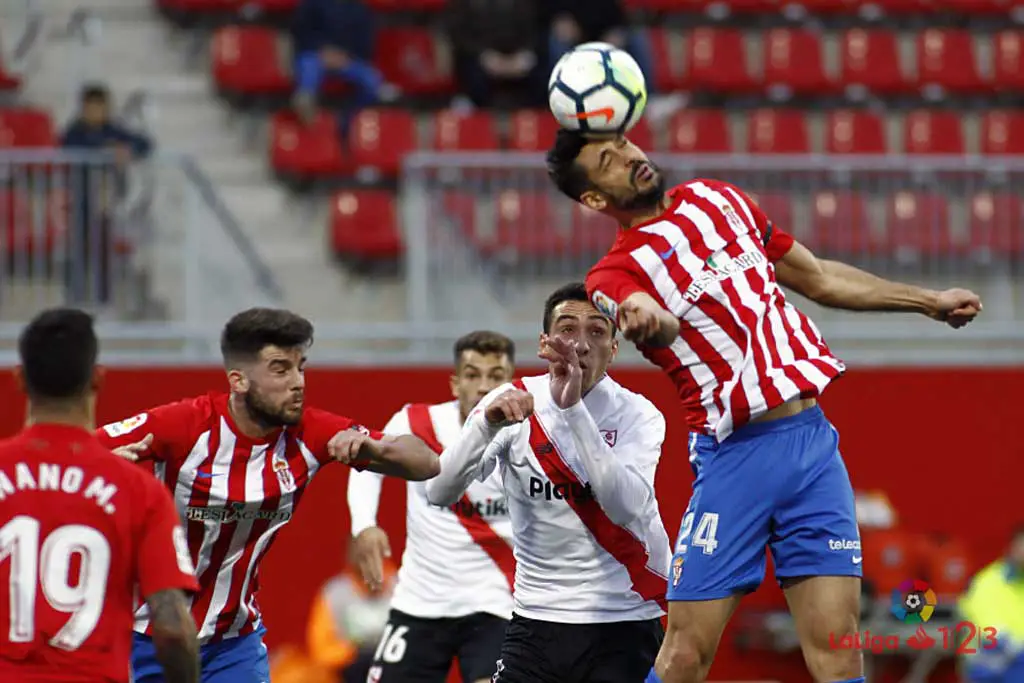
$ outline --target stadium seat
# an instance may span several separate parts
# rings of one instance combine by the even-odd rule
[[[618,232],[618,226],[614,220],[598,212],[592,210],[577,202],[572,203],[572,226],[573,236],[572,243],[580,255],[597,256],[603,255],[614,243]]]
[[[825,124],[825,149],[828,154],[886,154],[887,148],[883,117],[868,111],[858,110],[835,110],[828,114]]]
[[[449,110],[444,110],[437,113],[432,119],[432,147],[436,150],[450,150],[484,151],[498,149],[500,145],[493,117],[489,111],[478,111],[468,114],[463,114]]]
[[[3,56],[2,43],[0,43],[0,92],[14,90],[20,87],[21,79],[7,70],[3,62]]]
[[[0,109],[0,149],[7,148],[43,148],[52,147],[57,144],[57,138],[50,115],[46,112],[41,110],[28,108],[13,108],[9,109]]]
[[[423,29],[404,27],[393,27],[380,30],[376,38],[375,61],[385,79],[410,95],[448,95],[454,91],[454,83],[447,54],[442,55],[441,47],[431,32]]]
[[[922,576],[936,593],[940,604],[955,602],[966,589],[971,576],[970,572],[975,569],[971,556],[965,544],[957,539],[939,539],[925,538],[921,545]]]
[[[683,56],[683,39],[674,31],[653,26],[648,32],[654,68],[653,81],[654,85],[660,92],[666,92],[685,89],[688,85],[687,78],[686,62]]]
[[[983,116],[981,124],[981,140],[980,149],[982,154],[989,155],[1019,155],[1024,154],[1024,113],[1017,111],[990,111]]]
[[[792,197],[788,193],[771,191],[763,192],[747,192],[749,196],[774,225],[791,234],[801,240],[800,229],[795,223]]]
[[[349,148],[352,165],[357,168],[372,168],[386,178],[397,177],[404,154],[417,149],[416,124],[411,112],[399,109],[367,109],[359,112],[353,119],[349,133]]]
[[[862,14],[866,13],[870,13],[870,9],[878,8],[876,9],[887,15],[896,16],[913,15],[926,13],[933,10],[933,0],[869,0],[861,4],[859,9]]]
[[[292,112],[279,112],[271,118],[270,153],[272,166],[276,172],[302,177],[331,176],[343,174],[348,170],[342,148],[338,140],[337,123],[334,117],[325,112],[319,113],[315,121],[308,126],[302,124]]]
[[[969,16],[999,14],[1007,14],[1010,8],[1010,4],[1004,0],[938,0],[937,4],[939,8],[956,13]]]
[[[237,95],[254,95],[258,96],[287,95],[292,88],[292,79],[279,50],[278,35],[274,30],[255,26],[227,26],[216,31],[211,42],[211,60],[213,79],[222,91]]]
[[[823,66],[823,55],[820,35],[814,31],[806,29],[775,28],[770,30],[764,35],[763,46],[763,83],[771,95],[783,98],[794,95],[798,96],[825,93],[831,88]]]
[[[797,5],[803,7],[811,16],[846,14],[854,12],[858,3],[854,0],[799,0],[799,1],[785,4]]]
[[[56,193],[42,195],[22,189],[0,189],[0,252],[9,255],[16,255],[20,258],[53,254],[63,237],[67,222],[67,209],[66,196]],[[46,207],[41,215],[39,210],[38,202],[46,201]],[[38,225],[37,220],[40,215],[45,216],[43,226]]]
[[[841,38],[840,57],[840,82],[845,84],[848,96],[860,98],[871,92],[881,95],[889,95],[903,91],[908,87],[901,64],[896,33],[884,30],[866,30],[858,28],[845,32]]]
[[[747,122],[747,152],[755,154],[803,154],[810,152],[807,125],[804,112],[793,109],[759,109],[750,113]]]
[[[645,119],[641,119],[626,135],[631,142],[646,152],[651,152],[655,148],[653,132]]]
[[[926,92],[964,94],[975,93],[983,89],[985,85],[979,74],[972,35],[969,31],[956,29],[947,30],[931,28],[923,30],[917,37],[916,46],[918,85]]]
[[[676,113],[670,120],[668,150],[675,152],[698,153],[726,153],[732,151],[727,115],[723,110],[686,108]]]
[[[924,256],[950,255],[957,250],[950,231],[949,209],[946,197],[936,192],[921,192],[899,191],[886,199],[887,248],[901,261],[914,261]]]
[[[961,121],[959,113],[947,111],[916,110],[907,114],[904,120],[903,133],[903,148],[907,154],[939,154],[956,155],[963,154],[965,150]]]
[[[1024,34],[1016,30],[998,32],[993,38],[993,86],[999,91],[1019,91],[1024,90]]]
[[[362,261],[387,260],[397,259],[402,251],[402,241],[397,226],[394,194],[385,190],[340,191],[331,198],[330,231],[332,248],[337,255]]]
[[[907,579],[919,576],[920,567],[918,539],[915,535],[899,529],[862,529],[861,533],[864,580],[874,588],[875,595],[882,597],[887,596]]]
[[[1013,192],[997,192],[983,191],[973,196],[970,201],[969,216],[969,242],[979,260],[988,261],[994,258],[1018,258],[1024,256],[1024,198]]]
[[[814,251],[830,256],[851,257],[860,257],[874,255],[880,250],[880,245],[870,222],[865,197],[859,193],[847,191],[821,191],[812,196],[811,209],[811,227],[806,239],[807,246]]]
[[[569,226],[552,220],[551,194],[547,190],[531,192],[508,189],[500,192],[494,199],[495,228],[492,239],[484,242],[486,252],[500,255],[503,260],[513,261],[537,259],[542,260],[556,259],[573,251],[572,234]]]
[[[553,142],[558,130],[558,124],[547,110],[520,110],[512,114],[509,121],[510,130],[509,145],[510,150],[530,152],[546,151]]]
[[[754,82],[747,70],[747,58],[746,44],[742,33],[734,29],[721,29],[702,27],[693,30],[688,36],[686,57],[688,68],[687,83],[694,89],[723,93],[743,93],[753,89]]]
[[[257,10],[263,13],[278,15],[284,15],[289,14],[296,10],[301,0],[234,0],[239,9]]]

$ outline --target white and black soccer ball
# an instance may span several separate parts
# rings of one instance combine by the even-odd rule
[[[647,89],[644,75],[635,60],[626,52],[608,43],[592,42],[577,46],[562,56],[555,66],[549,79],[548,92],[550,110],[562,127],[583,132],[605,134],[622,134],[635,126],[642,116],[647,100]]]
[[[907,609],[912,612],[918,611],[922,605],[922,599],[920,594],[916,593],[910,593],[906,595],[904,602]]]

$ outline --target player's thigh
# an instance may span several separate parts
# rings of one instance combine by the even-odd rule
[[[627,681],[639,682],[644,680],[654,664],[664,637],[664,631],[660,619],[602,625],[602,636],[594,645],[588,655],[589,666],[585,676],[578,679],[586,683],[616,683]]]
[[[863,674],[862,653],[857,649],[833,647],[836,641],[859,632],[860,594],[860,578],[845,576],[814,576],[800,579],[787,579],[783,581],[784,590],[807,666],[816,680],[830,681],[853,679]]]
[[[831,576],[862,577],[862,556],[853,490],[847,470],[838,449],[839,440],[836,430],[823,418],[806,428],[794,431],[786,437],[791,441],[781,446],[793,452],[797,484],[777,506],[773,514],[772,537],[769,543],[775,564],[775,574],[780,581],[811,576]]]
[[[508,625],[498,661],[491,679],[492,683],[564,683],[570,678],[560,670],[566,651],[578,646],[558,634],[559,625],[514,616]]]
[[[454,656],[455,630],[452,619],[425,619],[412,616],[396,610],[391,610],[388,622],[375,651],[368,679],[380,683],[444,683]]]
[[[458,620],[458,642],[456,656],[458,660],[461,677],[465,683],[474,683],[480,680],[489,680],[494,673],[509,622],[495,615],[480,613],[470,615]]]
[[[755,589],[763,580],[766,564],[765,549],[770,533],[770,523],[774,490],[778,488],[779,472],[768,464],[771,454],[762,452],[749,440],[732,443],[730,439],[718,446],[701,437],[691,440],[691,461],[697,476],[675,545],[670,571],[668,601],[710,600],[720,599]]]
[[[270,671],[268,651],[262,639],[262,631],[238,638],[228,639],[201,649],[201,683],[270,683]]]

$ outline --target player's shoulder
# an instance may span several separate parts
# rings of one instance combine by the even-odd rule
[[[645,396],[627,388],[610,377],[607,377],[617,412],[621,417],[622,422],[627,424],[641,422],[647,423],[652,421],[664,424],[665,420],[663,415],[656,405]]]
[[[165,428],[170,425],[175,432],[164,435],[165,438],[176,435],[187,438],[196,428],[210,424],[219,414],[216,404],[218,396],[212,395],[204,395],[197,397],[189,398],[153,407],[122,420],[104,425],[101,429],[111,438],[119,438],[134,432],[144,435],[144,428],[159,423]]]

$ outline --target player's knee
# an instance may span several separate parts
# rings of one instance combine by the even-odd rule
[[[809,641],[803,644],[803,652],[807,666],[815,681],[827,683],[833,681],[843,681],[853,679],[861,675],[863,668],[862,654],[859,650],[852,648],[835,648],[835,642],[841,642],[844,636],[855,636],[857,629],[857,617],[851,613],[848,618],[835,620],[833,628],[816,631]]]
[[[691,625],[683,624],[670,618],[663,643],[658,656],[659,669],[664,668],[674,673],[679,679],[687,681],[701,681],[709,670],[715,654],[715,644],[702,637]]]

